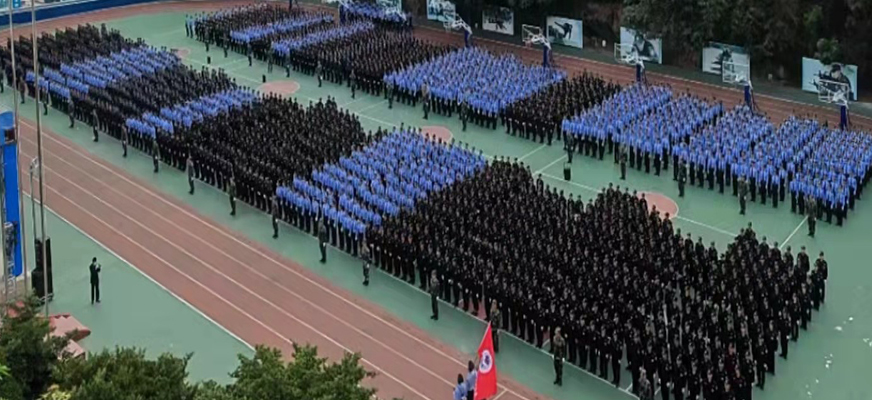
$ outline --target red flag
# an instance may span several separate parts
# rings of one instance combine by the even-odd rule
[[[487,329],[478,350],[478,357],[479,361],[476,384],[475,385],[475,398],[470,400],[482,400],[493,396],[497,394],[497,371],[494,358],[494,346],[493,346],[491,325],[488,324]]]

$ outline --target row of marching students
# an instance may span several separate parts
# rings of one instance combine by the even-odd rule
[[[399,31],[377,27],[355,36],[319,43],[300,49],[297,56],[314,62],[316,66],[314,73],[319,80],[323,79],[340,84],[349,79],[350,73],[354,71],[354,84],[356,88],[373,95],[381,95],[385,87],[384,76],[397,69],[431,59],[450,51],[451,47],[431,44],[416,38],[410,31]]]
[[[506,107],[566,78],[565,71],[547,67],[526,65],[518,58],[511,54],[495,55],[480,47],[467,47],[441,55],[427,62],[419,63],[387,75],[384,79],[387,84],[398,89],[401,94],[400,101],[411,101],[414,105],[419,97],[423,101],[425,119],[430,109],[438,114],[451,115],[461,104],[465,104],[469,111],[463,116],[476,124],[495,129],[502,113]]]
[[[507,107],[501,117],[502,123],[506,128],[506,133],[539,142],[551,144],[555,134],[562,138],[561,124],[564,118],[574,116],[607,99],[621,89],[620,85],[606,81],[600,77],[585,72],[570,79],[563,80],[544,89]]]
[[[293,181],[279,187],[277,193],[281,205],[293,224],[308,232],[313,232],[318,220],[328,232],[326,240],[355,256],[359,254],[363,238],[379,227],[384,219],[413,208],[417,202],[467,176],[483,165],[483,158],[457,146],[452,146],[421,134],[420,129],[395,129],[390,132],[378,130],[366,146],[357,148],[334,163],[329,163],[313,171],[310,177],[294,177]],[[375,263],[406,279],[410,279],[409,265],[402,264],[404,273],[400,274],[400,260],[392,264],[393,254],[374,248],[371,253]]]

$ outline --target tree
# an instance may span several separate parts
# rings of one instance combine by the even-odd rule
[[[818,59],[823,65],[829,65],[842,59],[841,48],[838,39],[828,39],[822,38],[817,41],[814,57]]]
[[[105,350],[100,353],[90,355],[85,359],[70,359],[58,366],[56,377],[60,387],[73,393],[72,400],[88,400],[111,399],[110,395],[118,399],[192,400],[197,389],[187,382],[187,366],[191,356],[177,357],[168,353],[160,355],[155,361],[147,358],[144,350],[132,348],[118,348],[113,351]]]
[[[361,383],[365,378],[374,376],[372,372],[367,372],[360,364],[360,354],[346,354],[339,363],[328,363],[326,358],[318,357],[317,346],[301,346],[294,344],[294,359],[285,365],[281,351],[260,346],[256,348],[254,357],[250,359],[240,354],[240,366],[230,375],[237,380],[230,390],[238,399],[281,399],[298,400],[321,399],[368,400],[375,394],[375,390],[362,387]]]
[[[50,335],[52,329],[48,320],[39,314],[40,304],[38,298],[30,297],[20,302],[11,305],[8,313],[2,317],[2,327],[0,327],[0,358],[9,369],[10,379],[4,379],[0,389],[0,393],[8,400],[23,399],[36,399],[48,388],[52,381],[52,370],[64,354],[64,350],[69,341],[69,337],[54,337]]]

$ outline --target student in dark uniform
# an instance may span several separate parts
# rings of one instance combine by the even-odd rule
[[[91,304],[94,304],[94,302],[100,303],[99,273],[101,272],[101,265],[97,263],[97,259],[98,258],[94,257],[89,267],[90,280]]]
[[[436,270],[432,270],[429,283],[430,296],[431,300],[431,306],[432,312],[431,319],[438,320],[438,316],[439,312],[438,307],[438,295],[441,291],[440,282]]]
[[[279,233],[279,221],[281,213],[281,209],[279,203],[277,195],[273,194],[271,198],[270,212],[272,225],[273,229],[273,238],[277,240]]]
[[[75,114],[76,110],[75,109],[76,107],[74,99],[70,97],[67,102],[69,118],[70,122],[69,128],[73,129],[75,125]]]
[[[94,143],[99,141],[99,135],[98,128],[99,120],[97,111],[96,107],[92,109],[92,113],[91,117],[92,121],[93,139]]]
[[[329,239],[330,234],[323,222],[323,218],[318,218],[316,222],[316,234],[318,237],[321,256],[320,262],[325,263],[327,259],[327,243]]]
[[[121,141],[123,152],[123,157],[125,158],[127,157],[128,137],[128,129],[126,125],[122,125],[121,132]]]
[[[323,71],[323,67],[320,60],[317,63],[315,72],[317,79],[319,88],[322,87]]]
[[[815,268],[820,274],[822,278],[820,288],[820,300],[821,304],[825,303],[826,285],[826,281],[828,278],[828,266],[827,262],[824,258],[824,252],[820,252],[819,257],[815,262]]]
[[[50,94],[47,88],[42,88],[40,89],[41,93],[41,97],[40,100],[43,104],[43,107],[44,111],[43,115],[47,115],[50,101]],[[3,85],[1,83],[0,85],[0,93],[2,93],[2,89]]]
[[[349,87],[351,88],[352,94],[352,99],[354,99],[356,95],[357,81],[357,76],[354,70],[355,69],[352,69],[349,75]]]
[[[230,215],[235,217],[236,213],[236,202],[237,188],[235,179],[232,175],[229,180],[227,192],[230,205],[231,209]]]
[[[186,172],[188,180],[189,186],[189,195],[193,195],[195,191],[194,178],[194,174],[195,166],[194,168],[193,156],[189,155],[186,162]]]
[[[362,264],[363,277],[364,279],[362,284],[365,286],[368,286],[370,281],[371,257],[371,252],[366,240],[362,240],[360,248],[360,256],[362,260]]]
[[[679,196],[680,197],[684,198],[685,186],[688,174],[687,169],[687,163],[683,159],[680,163],[678,180]]]
[[[814,197],[809,196],[805,206],[807,213],[808,236],[814,237],[816,228],[817,214],[817,203]]]
[[[627,160],[628,156],[627,155],[627,151],[626,146],[620,144],[619,149],[619,157],[621,176],[621,180],[626,180]]]
[[[158,174],[159,168],[159,163],[161,154],[160,153],[161,150],[158,141],[155,136],[152,140],[152,147],[151,152],[153,164],[153,172]]]
[[[490,320],[492,336],[492,340],[494,348],[494,352],[497,353],[499,352],[499,343],[500,329],[502,326],[502,317],[501,312],[498,306],[497,300],[492,300],[490,307]]]
[[[563,364],[565,360],[566,352],[566,344],[559,327],[555,329],[554,337],[551,343],[551,351],[553,354],[553,358],[555,374],[555,379],[554,384],[562,387],[563,369]]]
[[[740,177],[737,182],[738,182],[738,193],[740,208],[740,215],[745,215],[746,210],[747,194],[747,184],[744,178]]]

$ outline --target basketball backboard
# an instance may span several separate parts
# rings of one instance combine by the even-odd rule
[[[849,84],[828,80],[819,80],[817,83],[819,101],[826,103],[831,103],[840,105],[849,103],[851,88]]]
[[[632,44],[628,44],[614,43],[614,55],[615,59],[619,64],[630,65],[635,65],[637,61],[637,58],[634,53]]]
[[[542,37],[542,28],[538,26],[530,25],[522,25],[522,39],[526,45],[532,43],[533,39],[538,37]]]
[[[744,64],[728,61],[724,61],[721,68],[722,80],[725,83],[733,85],[744,85],[750,81],[750,67],[748,64]]]

